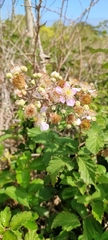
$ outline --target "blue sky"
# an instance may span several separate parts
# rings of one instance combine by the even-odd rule
[[[107,20],[108,18],[108,0],[99,0],[99,1],[90,11],[87,21],[92,24],[95,25],[96,25],[101,21]],[[76,20],[81,14],[89,5],[90,4],[90,0],[68,0],[68,6],[66,15],[67,17],[68,18],[72,20]],[[58,14],[47,10],[47,11],[44,10],[42,14],[42,18],[41,21],[43,24],[46,20],[47,21],[47,25],[51,25],[52,24],[57,20],[59,19],[59,18]],[[43,0],[43,5],[46,3],[47,8],[59,12],[62,1],[63,0]],[[2,19],[8,18],[10,16],[11,10],[11,4],[12,0],[5,0],[5,2],[1,10],[1,13]],[[16,0],[15,11],[16,14],[24,14],[24,6],[20,6],[24,4],[24,0]],[[67,1],[65,0],[65,5],[64,10],[66,9],[66,5]],[[31,3],[34,4],[35,0],[31,0]],[[38,0],[37,0],[37,4],[38,2]],[[83,20],[85,20],[84,18]]]

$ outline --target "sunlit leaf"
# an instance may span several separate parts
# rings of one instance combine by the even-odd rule
[[[11,198],[19,203],[20,203],[25,206],[28,207],[29,207],[28,198],[28,194],[24,191],[25,190],[14,186],[9,186],[11,187],[7,187],[5,191],[6,194]]]
[[[78,157],[77,160],[79,168],[80,176],[81,174],[81,179],[83,179],[83,181],[87,184],[95,184],[96,170],[96,165],[91,158],[90,158],[86,156],[80,156],[82,157]]]
[[[2,223],[4,227],[8,227],[9,225],[9,224],[11,217],[11,212],[9,207],[7,205],[7,208],[6,206],[4,210],[0,212],[1,222]]]
[[[77,216],[78,215],[76,215],[72,213],[63,211],[64,212],[58,213],[58,214],[55,218],[52,224],[52,228],[55,228],[59,226],[62,226],[62,229],[67,231],[71,231],[73,229],[78,228],[76,227],[80,226],[80,222]]]
[[[101,217],[103,217],[104,209],[102,202],[96,201],[94,203],[93,201],[91,205],[92,207],[92,213],[95,219],[101,223],[103,218]]]
[[[12,229],[12,230],[16,230],[22,227],[23,225],[24,227],[24,224],[32,218],[32,213],[31,212],[23,211],[25,212],[18,213],[12,217],[10,224],[10,225]]]
[[[60,157],[62,158],[58,157],[54,157],[49,163],[49,167],[48,165],[47,170],[50,174],[51,180],[53,185],[54,183],[55,185],[55,183],[60,172],[62,172],[64,167],[66,166],[68,169],[68,170],[72,170],[73,168],[73,164],[69,159],[62,156]]]
[[[13,240],[17,240],[17,236],[10,230],[9,230],[5,231],[5,233],[3,235],[3,240],[10,240],[8,239]]]

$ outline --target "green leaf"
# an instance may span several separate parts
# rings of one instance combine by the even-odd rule
[[[16,176],[18,184],[20,184],[22,187],[27,188],[30,180],[30,170],[25,168],[24,170],[16,170]]]
[[[61,231],[59,235],[54,239],[57,240],[64,240],[68,239],[68,234],[70,234],[66,231]],[[72,236],[72,231],[71,233],[71,238]],[[73,238],[72,238],[73,240],[75,239]]]
[[[10,228],[11,226],[12,230],[16,230],[22,227],[23,225],[24,227],[24,224],[32,218],[32,213],[31,212],[23,211],[25,212],[18,213],[12,217],[10,224]]]
[[[3,154],[4,150],[4,145],[0,144],[0,158]]]
[[[88,195],[82,195],[84,196],[79,196],[77,200],[77,202],[83,204],[88,205],[92,200],[92,196],[90,195],[86,196]]]
[[[8,196],[16,201],[21,204],[27,207],[29,207],[28,199],[28,195],[24,190],[24,189],[13,186],[9,186],[11,187],[7,187],[5,190],[5,192]]]
[[[4,233],[3,238],[3,240],[17,240],[17,236],[10,230],[8,230]]]
[[[18,169],[21,170],[25,170],[25,168],[26,168],[28,163],[31,159],[31,155],[30,151],[26,151],[22,153],[22,155],[18,157],[17,161]]]
[[[105,184],[105,186],[99,186],[97,191],[95,191],[92,195],[88,195],[80,196],[78,197],[77,202],[84,204],[89,204],[90,202],[99,200],[103,201],[103,198],[104,200],[107,194],[108,196],[107,191],[107,190],[103,188],[106,186],[107,189],[107,184]]]
[[[39,216],[44,216],[49,217],[49,213],[48,209],[45,209],[47,208],[40,206],[42,207],[38,206],[34,205],[36,206],[33,206],[33,210],[37,212]]]
[[[64,188],[62,192],[62,198],[65,199],[71,198],[77,195],[78,193],[79,192],[77,187],[66,187],[68,188]]]
[[[86,146],[88,150],[94,154],[96,154],[100,151],[98,150],[101,150],[104,145],[104,135],[102,131],[101,126],[100,126],[95,123],[91,126],[93,127],[88,131],[87,135],[88,133],[88,138],[86,140]]]
[[[27,234],[26,232],[25,239],[26,240],[40,240],[40,239],[36,233],[36,231],[34,230],[29,231]]]
[[[2,223],[4,227],[8,227],[9,225],[9,224],[11,217],[11,212],[9,207],[8,206],[6,207],[5,208],[3,211],[1,211],[0,215],[1,219],[1,223]]]
[[[108,231],[105,231],[102,235],[100,240],[108,240]]]
[[[60,153],[61,151],[61,153],[65,151],[67,154],[67,152],[73,154],[77,153],[78,149],[78,141],[74,140],[70,137],[58,137],[58,135],[55,139],[57,144],[58,144],[59,147],[58,152]]]
[[[92,209],[92,213],[95,219],[100,223],[102,222],[102,218],[104,213],[104,208],[102,202],[98,201],[93,202],[91,203]]]
[[[1,142],[7,139],[12,138],[13,138],[13,134],[5,134],[1,136],[0,137],[0,142]]]
[[[52,228],[55,228],[59,226],[62,226],[62,229],[67,231],[71,231],[71,230],[76,228],[81,225],[80,224],[78,217],[76,217],[78,216],[72,213],[63,211],[64,212],[59,213],[55,218],[52,224]]]
[[[98,135],[94,134],[92,137],[88,137],[88,139],[86,141],[86,146],[90,152],[94,153],[92,154],[97,154],[102,148],[104,145],[104,139],[103,135]]]
[[[99,183],[106,183],[107,185],[108,181],[108,176],[107,175],[103,175],[98,177],[97,176],[96,182]]]
[[[82,157],[78,157],[77,160],[79,168],[80,176],[81,174],[81,179],[83,179],[83,180],[87,185],[90,184],[95,184],[96,170],[96,165],[91,158],[89,158],[86,156],[80,156]]]
[[[74,199],[71,201],[71,205],[72,207],[81,217],[82,218],[84,219],[87,215],[87,211],[86,207],[82,204],[78,203],[76,199]]]
[[[39,157],[35,159],[31,162],[29,166],[30,166],[30,169],[35,170],[41,170],[39,171],[45,170],[45,166],[43,162],[43,156],[39,156]]]
[[[32,221],[28,221],[24,223],[24,227],[27,227],[25,228],[32,230],[36,230],[34,231],[38,230],[38,226],[37,226],[36,222]]]
[[[83,238],[81,239],[86,240],[96,240],[100,239],[100,237],[102,233],[102,228],[100,224],[91,216],[89,216],[85,218],[83,222],[83,229],[84,233],[83,234]]]
[[[44,181],[42,179],[36,178],[38,179],[35,179],[30,183],[28,187],[28,191],[29,193],[33,192],[33,193],[41,189],[44,184]]]
[[[13,182],[15,179],[15,174],[11,172],[7,171],[9,170],[5,170],[1,172],[0,173],[0,188],[1,188],[6,184],[10,182]]]
[[[51,186],[47,187],[43,186],[36,194],[35,196],[41,201],[46,201],[52,198],[54,193],[54,188],[50,187]]]
[[[104,135],[104,140],[107,144],[108,142],[108,132],[105,132]]]
[[[0,234],[4,233],[5,231],[5,229],[1,223],[0,224]]]
[[[102,165],[98,164],[97,167],[97,173],[100,174],[105,174],[106,172],[106,167]]]
[[[71,176],[65,176],[65,174],[61,181],[61,184],[65,185],[69,185],[73,187],[77,185],[76,184],[75,179]]]
[[[53,158],[49,163],[49,167],[48,165],[47,170],[50,174],[51,179],[53,186],[56,182],[57,178],[58,177],[60,172],[62,172],[64,167],[67,166],[68,170],[72,170],[73,169],[73,165],[72,167],[73,163],[68,159],[68,157],[66,158],[62,156],[61,155],[61,159],[60,157],[55,157],[57,156],[53,157]]]
[[[38,143],[47,144],[45,143],[50,141],[50,130],[46,131],[41,131],[37,126],[36,128],[28,129],[28,136],[32,138],[32,140],[36,143]]]
[[[17,230],[16,230],[12,232],[17,236],[17,240],[22,240],[23,238],[22,239],[23,231]]]
[[[108,62],[104,63],[102,65],[103,68],[108,69]]]
[[[28,129],[30,128],[27,129],[28,133],[28,136],[32,138],[33,138],[43,133],[40,129],[41,128],[36,127],[34,128],[32,128]],[[45,134],[44,133],[44,135],[45,135]]]

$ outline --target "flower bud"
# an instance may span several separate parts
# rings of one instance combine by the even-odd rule
[[[33,80],[35,79],[31,80],[31,84],[34,85],[35,85],[35,80]]]
[[[53,82],[56,82],[56,78],[53,77],[49,79]]]
[[[76,101],[75,105],[78,106],[80,106],[80,101]]]
[[[54,104],[52,107],[53,112],[54,111],[56,110],[56,106]]]
[[[42,74],[40,73],[34,73],[33,76],[35,78],[41,78],[42,76]]]
[[[66,110],[65,109],[61,109],[61,113],[64,114],[66,113]]]
[[[51,77],[58,78],[60,77],[58,76],[60,76],[58,72],[55,71],[51,73]]]
[[[84,106],[83,106],[85,110],[89,110],[89,106],[85,104]]]
[[[12,74],[10,72],[6,74],[6,76],[8,79],[12,78]]]
[[[22,66],[20,67],[21,71],[26,72],[27,72],[27,67],[26,66]]]
[[[27,94],[26,90],[21,90],[21,93],[25,96]]]
[[[92,121],[96,121],[96,117],[92,117],[92,119],[91,117]]]
[[[38,100],[35,104],[36,107],[39,108],[41,107],[41,102],[39,101]]]
[[[16,105],[20,106],[24,106],[25,105],[25,101],[22,99],[16,101]]]
[[[37,77],[40,78],[42,77],[42,74],[41,73],[37,73]]]
[[[71,124],[67,124],[67,127],[66,125],[67,129],[71,129],[72,127],[72,125]]]
[[[62,80],[63,79],[62,76],[57,77],[60,79],[58,80]]]

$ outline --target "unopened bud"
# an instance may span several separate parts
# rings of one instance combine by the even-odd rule
[[[67,129],[71,129],[72,128],[71,124],[67,124]]]
[[[56,106],[52,106],[52,110],[55,111],[56,110]]]
[[[6,76],[8,79],[12,78],[12,74],[11,73],[7,73]]]
[[[76,103],[76,106],[80,106],[80,101],[76,101],[75,105]]]
[[[92,119],[91,117],[92,121],[96,121],[96,117],[92,117]]]
[[[16,101],[16,105],[20,106],[24,106],[25,105],[25,101],[22,99]]]
[[[61,109],[61,113],[64,114],[66,113],[66,110],[65,109]]]
[[[53,77],[49,79],[53,82],[56,82],[56,78]]]
[[[39,101],[38,100],[35,104],[36,107],[39,108],[41,107],[41,102]]]
[[[58,76],[60,76],[58,72],[55,71],[51,73],[51,77],[58,78],[60,77]]]
[[[35,79],[31,80],[31,84],[34,85],[35,85],[35,80],[33,80]]]
[[[87,110],[89,110],[89,106],[88,105],[84,105],[84,109]]]
[[[20,67],[21,71],[26,72],[27,72],[27,67],[26,66],[22,66]]]

